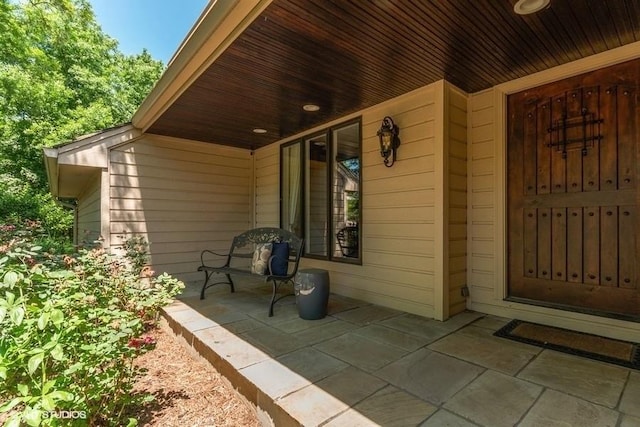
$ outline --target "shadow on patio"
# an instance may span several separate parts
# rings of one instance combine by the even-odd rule
[[[231,382],[235,388],[257,407],[264,425],[272,422],[278,426],[298,425],[357,426],[373,425],[394,426],[522,426],[559,424],[581,426],[640,426],[640,372],[497,338],[491,335],[509,320],[471,312],[462,313],[443,323],[332,294],[329,301],[329,316],[320,320],[303,320],[298,315],[294,297],[285,298],[276,304],[274,317],[267,317],[271,289],[260,282],[239,281],[233,295],[226,286],[209,289],[205,300],[199,300],[197,286],[189,287],[179,300],[164,310],[169,326]]]

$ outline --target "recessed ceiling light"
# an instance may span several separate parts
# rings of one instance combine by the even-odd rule
[[[305,104],[302,109],[308,112],[312,112],[319,111],[320,107],[318,105],[312,104]]]
[[[263,134],[267,133],[267,130],[262,128],[254,128],[253,131],[254,133],[259,134]]]
[[[538,11],[542,10],[548,6],[551,0],[518,0],[514,6],[514,10],[516,14],[522,15],[526,15],[538,12]]]

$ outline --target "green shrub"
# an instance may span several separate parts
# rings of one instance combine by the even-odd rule
[[[4,426],[38,425],[136,425],[135,420],[125,420],[123,414],[128,406],[137,404],[147,399],[145,395],[131,395],[132,388],[141,371],[132,363],[135,357],[153,347],[154,338],[144,335],[145,327],[156,318],[158,310],[180,292],[184,285],[166,274],[155,278],[139,259],[146,259],[146,252],[131,253],[127,258],[119,259],[99,249],[81,251],[77,256],[46,253],[38,246],[33,246],[31,231],[4,225],[0,229],[4,236],[13,235],[0,248],[0,379],[3,383],[0,393],[0,413],[9,414]],[[137,239],[135,246],[143,241]]]
[[[70,239],[73,223],[73,215],[71,210],[62,207],[54,200],[50,193],[43,193],[37,190],[29,180],[20,180],[6,174],[0,174],[0,222],[22,223],[28,220],[37,220],[46,234],[50,237],[60,241]]]
[[[29,184],[6,174],[0,174],[0,218],[5,219],[18,219],[19,215],[29,218],[34,218],[37,214],[37,205],[31,196],[30,188]]]
[[[62,237],[54,237],[49,234],[40,221],[26,220],[24,221],[15,221],[10,224],[0,225],[0,242],[10,243],[15,246],[20,246],[24,247],[31,246],[37,246],[42,248],[41,252],[44,258],[57,254],[62,255],[73,252],[74,247],[70,239]],[[0,245],[1,250],[3,245]]]
[[[72,210],[63,207],[54,200],[50,193],[39,194],[34,197],[38,205],[37,216],[41,221],[43,230],[50,236],[60,241],[65,237],[67,241],[72,237],[73,217]]]

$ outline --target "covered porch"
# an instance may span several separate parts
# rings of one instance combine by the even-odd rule
[[[640,47],[636,6],[633,2],[573,3],[566,0],[480,3],[391,1],[356,4],[274,0],[245,1],[211,2],[173,59],[161,80],[132,118],[132,125],[144,133],[139,140],[112,148],[109,187],[102,190],[113,198],[105,216],[114,248],[124,232],[147,233],[156,271],[165,270],[188,282],[198,279],[194,266],[201,249],[224,249],[234,235],[254,227],[281,227],[294,231],[308,242],[302,267],[328,269],[337,294],[442,321],[466,309],[630,340],[639,333],[637,272],[617,271],[616,243],[597,245],[584,257],[566,243],[563,222],[547,227],[534,268],[512,268],[515,257],[511,237],[520,235],[509,200],[508,149],[521,139],[509,133],[508,97],[560,81],[563,97],[582,99],[569,79],[630,62],[629,80],[617,72],[606,72],[599,93],[635,79]],[[335,217],[348,197],[335,197],[341,160],[357,164],[359,173],[357,226],[359,239],[357,256],[335,256],[337,235],[347,221]],[[584,175],[570,160],[553,160],[555,209],[601,207],[592,200],[575,202],[574,189],[592,189],[596,180],[570,183],[563,177]],[[397,162],[389,169],[381,159],[378,132],[385,117],[392,117],[401,130]],[[584,302],[590,298],[564,298],[567,288],[579,288],[580,296],[596,288],[601,295],[622,288],[629,311],[611,304],[604,310]],[[604,178],[598,189],[630,179],[628,193],[637,200],[636,176]],[[534,282],[526,296],[514,291],[516,273]],[[544,133],[536,147],[540,165],[551,158]],[[632,137],[603,145],[632,147],[638,139],[632,124],[627,133]],[[619,252],[633,259],[638,240],[625,239]],[[552,168],[540,168],[541,193],[546,194]],[[568,114],[575,110],[601,111],[585,102],[565,110]],[[611,264],[610,272],[589,270],[589,265]],[[523,14],[522,5],[540,6],[537,13]],[[624,164],[605,160],[609,170],[625,169]],[[540,101],[542,95],[530,93],[523,105]],[[637,229],[637,216],[628,211],[629,228]],[[547,290],[550,281],[557,282],[552,296]],[[608,286],[620,275],[622,286]],[[595,231],[582,240],[597,241]],[[567,274],[567,265],[580,266]]]
[[[294,296],[277,303],[275,317],[267,317],[270,290],[263,285],[244,280],[234,294],[224,287],[210,290],[205,300],[200,300],[197,287],[189,287],[179,300],[165,310],[168,326],[200,355],[214,365],[255,408],[264,425],[391,426],[520,426],[543,425],[640,426],[640,373],[634,370],[494,337],[493,333],[510,320],[467,310],[443,322],[333,294],[329,298],[328,317],[320,320],[303,320],[298,315]]]
[[[91,151],[95,142],[89,139],[52,154],[50,177],[53,192],[78,199],[78,228],[101,236],[109,249],[118,249],[125,234],[143,234],[151,244],[152,267],[196,286],[165,311],[169,325],[238,388],[275,425],[473,425],[496,426],[527,425],[640,426],[640,376],[639,372],[496,338],[492,333],[513,318],[637,342],[640,331],[637,311],[616,317],[555,300],[512,298],[509,235],[508,183],[508,97],[526,91],[624,63],[632,63],[633,76],[640,75],[640,35],[636,2],[555,2],[535,16],[514,13],[514,1],[486,2],[308,2],[301,0],[212,1],[153,90],[133,117],[131,126],[105,136],[104,163],[92,164],[91,179],[66,194],[67,157],[77,166],[83,164],[66,150]],[[330,272],[332,292],[327,319],[306,322],[298,317],[293,299],[279,302],[274,318],[267,317],[269,290],[243,283],[233,295],[227,289],[211,290],[202,302],[197,294],[199,255],[204,248],[224,252],[234,236],[254,227],[283,227],[286,154],[297,144],[301,167],[324,161],[327,172],[347,133],[356,122],[360,168],[359,257],[339,258],[308,249],[300,267],[325,269]],[[402,141],[394,167],[387,168],[381,158],[377,132],[388,115],[400,126]],[[328,203],[319,210],[311,202],[330,200],[329,179],[321,179],[324,198],[315,196],[311,166],[304,170],[299,200],[308,204],[307,225],[317,211],[330,213]],[[557,256],[536,264],[535,270],[561,279],[535,278],[535,289],[545,290],[547,282],[569,282],[563,258]],[[591,209],[596,196],[580,204],[564,181],[557,195],[562,209]],[[337,220],[326,220],[325,249],[332,247]],[[618,276],[601,272],[584,289],[612,290],[597,279]],[[640,168],[633,163],[633,200],[638,201]],[[638,303],[638,275],[635,269],[627,285]],[[638,125],[627,141],[609,143],[638,147]],[[563,239],[547,240],[544,246],[567,249]],[[561,176],[579,175],[580,168],[561,167]],[[632,103],[630,121],[635,127],[639,103]],[[606,79],[600,92],[621,82]],[[615,260],[614,252],[601,247],[608,260]],[[640,249],[637,237],[624,245]],[[617,176],[603,187],[628,178]],[[541,139],[538,152],[549,148]],[[577,277],[590,277],[583,267]],[[580,267],[601,263],[580,262]]]
[[[634,2],[583,3],[555,0],[536,14],[520,15],[514,2],[375,2],[368,5],[281,0],[211,1],[158,82],[128,124],[45,152],[52,194],[77,200],[77,237],[101,238],[104,247],[117,252],[125,235],[140,234],[149,240],[152,267],[190,283],[200,280],[198,258],[203,249],[224,252],[235,235],[256,227],[283,227],[310,242],[300,267],[329,270],[335,294],[442,321],[468,310],[634,341],[640,332],[640,291],[636,269],[640,163],[632,156],[613,157],[619,146],[638,155],[638,92],[625,86],[640,80],[640,34]],[[521,109],[552,96],[573,124],[582,110],[605,130],[591,132],[590,141],[616,137],[586,149],[589,157],[574,149],[568,156],[549,144],[549,127],[540,125],[525,138],[516,131],[525,125],[510,125],[507,99],[518,94],[524,96]],[[382,161],[378,132],[388,116],[399,126],[401,143],[392,168]],[[512,158],[525,159],[535,184],[517,185],[509,171],[521,169],[508,155],[525,140],[532,143],[532,150],[511,153]],[[339,232],[348,226],[356,227],[358,239],[347,254],[340,252]],[[619,92],[625,103],[612,96],[602,108],[590,100]],[[627,106],[620,118],[612,112],[618,104]]]

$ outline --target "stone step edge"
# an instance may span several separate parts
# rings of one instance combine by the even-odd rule
[[[300,427],[305,425],[293,417],[272,398],[257,387],[227,361],[208,346],[197,336],[173,318],[170,311],[162,309],[160,314],[166,323],[165,330],[169,331],[191,351],[194,355],[203,359],[217,370],[228,382],[238,396],[246,402],[255,412],[260,422],[263,427]]]

